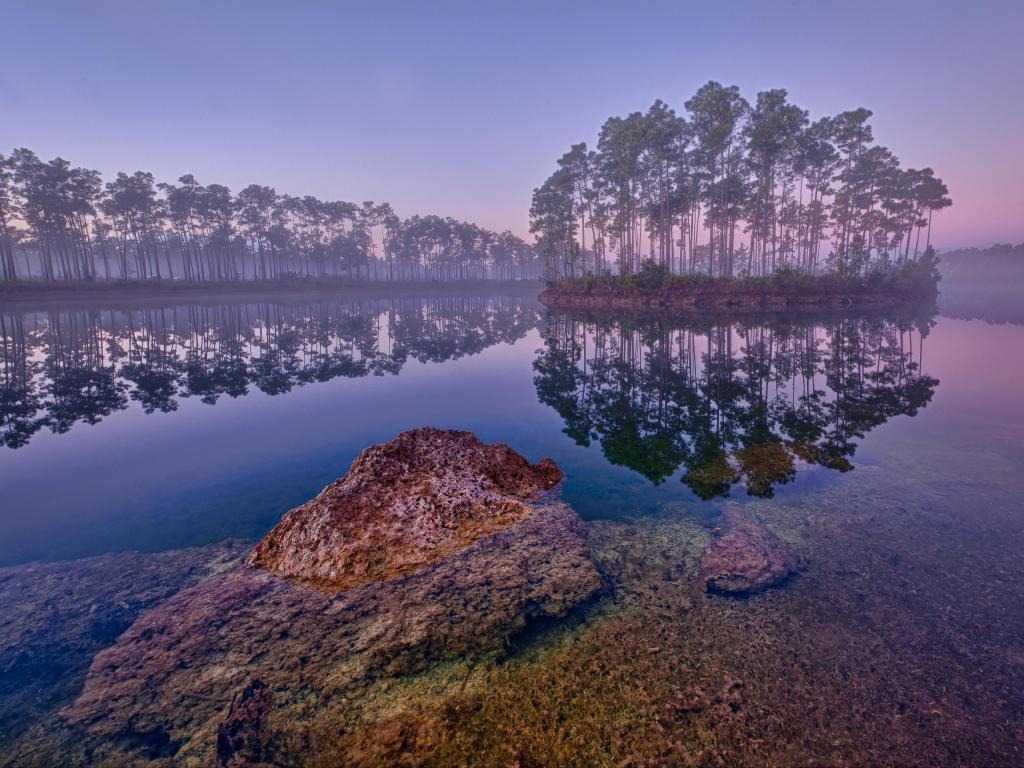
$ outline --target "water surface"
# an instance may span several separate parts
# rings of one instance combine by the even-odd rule
[[[288,510],[343,473],[359,449],[421,424],[469,429],[489,441],[505,441],[532,459],[550,456],[567,471],[566,496],[586,519],[598,519],[653,511],[664,502],[813,492],[821,483],[843,484],[842,474],[860,465],[879,465],[907,441],[929,445],[941,434],[957,463],[978,455],[960,450],[968,432],[1017,433],[1023,408],[1015,395],[1024,328],[941,318],[805,317],[768,323],[640,318],[621,323],[598,317],[549,316],[530,298],[448,298],[387,301],[204,305],[131,310],[82,309],[3,315],[4,336],[0,471],[6,510],[0,518],[0,564],[59,559],[130,549],[152,551],[260,535]]]
[[[432,713],[440,687],[451,724],[433,754],[506,755],[513,741],[528,755],[599,754],[698,764],[710,754],[738,764],[790,763],[1006,765],[1024,731],[1020,546],[1024,546],[1024,406],[1018,392],[1024,369],[1024,327],[917,312],[758,318],[685,318],[550,314],[532,299],[495,296],[0,312],[0,488],[0,566],[37,562],[39,593],[6,607],[47,605],[63,574],[73,574],[91,602],[115,604],[86,647],[60,640],[80,622],[73,607],[57,610],[34,662],[15,641],[0,648],[9,683],[0,690],[0,743],[33,722],[47,736],[60,730],[56,709],[76,694],[90,657],[166,589],[132,603],[135,575],[159,571],[148,559],[65,560],[133,550],[167,553],[181,579],[198,578],[197,549],[179,557],[180,548],[261,536],[288,510],[343,473],[359,450],[421,424],[474,430],[485,441],[505,441],[533,461],[550,455],[567,474],[563,495],[589,524],[591,548],[612,590],[589,615],[515,644],[500,667],[467,666],[450,689],[431,676],[403,681],[402,703]],[[737,503],[808,557],[808,570],[782,588],[747,601],[707,600],[696,578],[695,563],[724,505]],[[728,718],[718,704],[664,721],[666,703],[693,695],[691,689],[727,691]],[[54,673],[68,678],[61,686],[38,688]],[[6,568],[4,578],[25,578],[25,568]],[[12,620],[0,639],[17,638]]]

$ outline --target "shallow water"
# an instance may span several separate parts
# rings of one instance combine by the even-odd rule
[[[25,745],[67,737],[56,710],[77,696],[88,660],[149,607],[198,577],[215,557],[177,550],[260,536],[287,511],[345,472],[358,450],[423,424],[472,430],[487,442],[504,441],[533,461],[549,455],[566,472],[563,496],[590,525],[590,545],[610,589],[581,615],[523,636],[497,661],[442,665],[414,676],[373,683],[337,750],[349,760],[389,765],[395,756],[366,749],[359,732],[410,724],[425,762],[540,763],[766,764],[1010,764],[1019,758],[1024,719],[1020,545],[1024,544],[1024,404],[1018,394],[1024,367],[1024,327],[921,315],[697,320],[551,315],[531,299],[503,297],[417,299],[1,313],[0,410],[0,566],[0,597],[8,617],[50,606],[52,616],[30,634],[13,618],[0,621],[0,661],[10,675],[0,690],[0,737],[18,763],[33,764]],[[778,589],[744,601],[706,598],[695,565],[724,504],[737,504],[808,558],[807,570]],[[115,606],[99,625],[58,598],[71,579],[83,593],[76,602]],[[124,550],[168,553],[176,568],[125,562]],[[141,570],[160,574],[142,598],[120,574]],[[310,754],[280,736],[277,759]],[[48,649],[29,660],[25,645],[42,637]],[[21,565],[89,557],[75,564]],[[677,702],[695,697],[706,702],[688,709]],[[60,682],[44,687],[39,671]]]

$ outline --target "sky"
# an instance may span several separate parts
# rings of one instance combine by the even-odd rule
[[[875,137],[910,167],[930,166],[948,184],[955,206],[937,216],[932,240],[940,249],[1024,240],[1024,0],[844,2],[684,2],[519,0],[514,2],[244,0],[130,0],[0,0],[0,153],[25,145],[47,159],[59,155],[110,177],[118,171],[150,170],[163,182],[193,172],[201,183],[224,183],[236,191],[251,182],[329,199],[389,201],[400,215],[437,213],[527,235],[530,194],[550,173],[557,158],[577,141],[593,142],[605,118],[645,109],[658,97],[677,109],[708,79],[738,85],[750,101],[759,90],[781,87],[814,118],[861,106],[872,109]]]

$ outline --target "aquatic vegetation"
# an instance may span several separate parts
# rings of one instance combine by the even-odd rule
[[[795,478],[796,470],[793,453],[785,444],[778,442],[767,442],[753,445],[735,450],[733,454],[738,464],[738,474],[746,478],[746,491],[753,496],[770,496],[775,485],[791,482]]]
[[[246,766],[261,762],[268,746],[267,719],[273,704],[273,693],[267,685],[258,679],[253,679],[240,695],[233,699],[227,717],[217,728],[217,764],[224,766]]]
[[[699,498],[706,499],[727,495],[734,484],[740,481],[742,476],[739,470],[730,462],[729,455],[724,450],[715,453],[706,461],[694,467],[684,474],[682,480]]]
[[[112,644],[143,612],[162,603],[181,590],[230,568],[251,546],[251,542],[227,541],[216,545],[152,554],[133,552],[114,553],[70,562],[34,563],[14,568],[0,568],[0,605],[5,606],[0,619],[0,745],[9,745],[21,738],[29,744],[61,730],[55,711],[79,694],[93,655]],[[0,748],[0,763],[9,764]]]
[[[330,595],[279,580],[269,601],[242,590],[237,604],[225,598],[224,586],[244,573],[236,567],[163,602],[120,638],[107,660],[125,664],[125,685],[142,655],[142,639],[195,655],[168,665],[197,694],[172,703],[166,684],[153,684],[142,697],[121,689],[126,704],[147,707],[120,736],[102,732],[118,721],[90,718],[80,727],[53,715],[0,755],[14,765],[45,765],[51,756],[84,763],[84,753],[118,763],[127,747],[136,765],[199,765],[212,755],[220,733],[242,734],[241,721],[261,727],[240,737],[251,757],[272,764],[323,766],[681,765],[685,766],[793,764],[1012,765],[1024,728],[1019,695],[1024,679],[1017,639],[1024,630],[1013,584],[1022,577],[1016,491],[1009,486],[988,487],[969,471],[941,466],[942,445],[890,459],[891,468],[869,466],[807,498],[745,502],[743,514],[812,564],[801,576],[776,589],[738,601],[708,595],[699,564],[718,519],[699,519],[689,504],[666,505],[655,515],[589,524],[585,544],[607,587],[598,601],[475,653],[460,647],[447,659],[406,646],[403,654],[367,673],[346,666],[352,654],[337,647],[356,624],[291,599],[290,594]],[[431,591],[460,622],[440,629],[446,644],[488,617],[494,592],[460,591],[464,585],[446,579],[449,589]],[[511,545],[510,558],[518,562],[537,550],[527,574],[566,550],[549,532]],[[948,503],[950,485],[985,496],[990,515],[980,516]],[[1012,477],[1012,456],[995,443],[986,459],[1000,477]],[[227,634],[223,650],[202,645],[232,626],[258,631]],[[83,583],[98,586],[108,573],[96,563]],[[481,560],[489,575],[503,545]],[[387,610],[362,627],[369,628],[402,611]],[[176,637],[174,627],[191,615],[197,620]],[[208,595],[202,618],[194,595]],[[30,568],[4,571],[29,578]]]
[[[740,601],[706,598],[696,562],[708,536],[685,512],[672,510],[634,523],[594,523],[589,540],[594,556],[611,582],[612,593],[595,615],[505,659],[482,664],[445,690],[402,686],[393,693],[398,706],[383,721],[368,719],[356,732],[321,739],[320,765],[444,765],[747,766],[820,764],[901,765],[1014,764],[1024,727],[1018,687],[1024,675],[1012,638],[1022,628],[1012,593],[945,568],[929,569],[925,563],[949,562],[932,538],[936,526],[963,541],[976,556],[987,550],[983,522],[933,518],[934,500],[924,497],[908,506],[898,487],[867,471],[841,492],[827,492],[794,506],[759,500],[747,505],[747,512],[815,564],[784,588]],[[976,627],[973,600],[1011,622],[988,635]],[[966,652],[968,647],[995,654],[976,669],[967,669],[950,654],[950,643]],[[1008,545],[992,553],[1000,567],[1021,572]],[[908,583],[928,590],[907,595]]]

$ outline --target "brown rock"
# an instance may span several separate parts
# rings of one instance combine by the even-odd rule
[[[800,558],[772,533],[749,518],[737,508],[728,508],[723,513],[720,527],[722,532],[703,552],[700,562],[700,570],[709,591],[730,594],[742,594],[758,592],[778,584],[802,566]]]
[[[534,493],[555,486],[564,476],[549,458],[533,466],[505,444],[486,445],[470,432],[422,428],[401,433],[395,440],[363,450],[346,475],[325,488],[315,499],[291,511],[262,540],[246,562],[274,574],[331,590],[345,589],[367,581],[389,579],[438,561],[500,528],[521,521],[532,513],[532,507],[523,501]]]
[[[134,751],[133,733],[158,734],[161,743],[173,745],[175,759],[210,759],[225,712],[235,693],[256,677],[274,692],[274,712],[297,707],[306,712],[337,705],[342,713],[359,698],[358,691],[376,676],[413,672],[435,661],[504,648],[508,638],[536,619],[561,616],[599,591],[602,582],[586,547],[586,527],[573,510],[547,493],[524,501],[530,489],[553,482],[562,475],[551,463],[531,466],[505,446],[484,446],[469,433],[418,430],[388,444],[397,451],[364,451],[343,483],[333,484],[314,504],[289,513],[288,525],[266,538],[287,544],[256,550],[286,567],[293,580],[243,565],[182,592],[144,614],[92,663],[81,696],[63,714],[103,743]],[[300,567],[311,561],[328,567],[327,550],[314,538],[308,543],[324,561],[286,556],[304,537],[325,536],[349,565],[366,562],[362,583],[344,590],[324,578],[310,578]],[[367,538],[359,536],[359,547],[330,527],[341,515],[330,500],[357,498],[356,511],[371,525],[370,498],[392,501],[380,510],[377,530],[390,548],[374,562]],[[455,490],[454,501],[430,500],[392,485],[406,481]],[[406,528],[433,536],[439,547],[414,549],[418,557],[405,557],[399,548],[412,538],[399,524],[402,509]],[[473,521],[476,539],[442,558],[438,553],[452,548],[460,518]],[[475,488],[499,510],[489,521],[489,505],[476,503],[469,489]],[[430,561],[409,573],[401,570],[424,560]],[[422,449],[433,452],[430,459],[414,455]],[[389,487],[374,489],[373,476]],[[456,464],[450,471],[439,458]],[[350,525],[341,530],[353,537]]]

